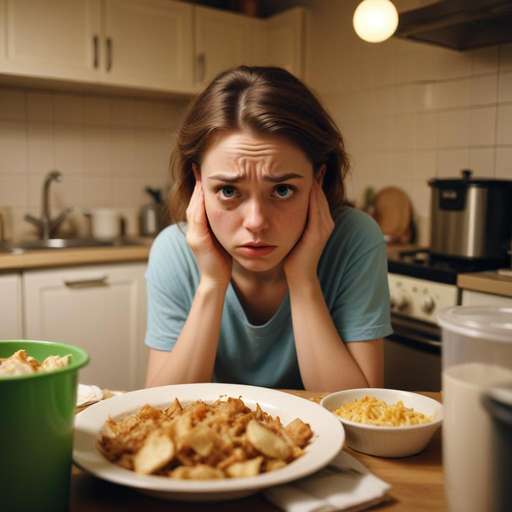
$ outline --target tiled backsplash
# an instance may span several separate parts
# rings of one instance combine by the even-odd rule
[[[26,212],[40,217],[42,204],[42,187],[45,176],[52,169],[60,170],[64,178],[61,183],[52,183],[50,189],[51,215],[55,216],[65,206],[72,206],[74,210],[60,230],[60,234],[75,232],[83,237],[88,235],[88,223],[82,212],[86,208],[115,207],[126,220],[128,234],[136,234],[138,230],[138,214],[141,206],[152,200],[143,190],[148,186],[166,189],[169,182],[168,174],[169,158],[174,142],[173,133],[185,103],[63,93],[0,87],[0,211],[6,219],[6,235],[10,238],[33,238],[37,236],[36,229],[22,218]]]
[[[371,186],[377,191],[387,186],[398,186],[405,190],[413,203],[420,243],[429,244],[430,187],[426,184],[430,178],[458,176],[462,168],[472,168],[476,176],[512,179],[512,43],[464,52],[393,38],[381,44],[366,43],[356,36],[352,27],[352,15],[360,0],[338,2],[316,0],[311,2],[310,52],[307,81],[320,94],[340,127],[353,161],[353,171],[348,196],[361,205],[365,188]],[[413,0],[393,0],[400,12],[425,5],[429,1]]]

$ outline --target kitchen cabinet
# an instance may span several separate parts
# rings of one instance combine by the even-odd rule
[[[132,390],[144,387],[148,350],[144,344],[146,321],[146,292],[144,275],[147,263],[132,263],[128,264],[104,265],[62,268],[55,270],[27,271],[23,273],[23,290],[25,305],[25,337],[29,339],[54,341],[79,346],[89,353],[91,362],[80,371],[79,381],[86,384],[94,384],[104,388],[124,390]]]
[[[207,83],[220,72],[235,65],[250,64],[252,59],[251,48],[251,35],[253,19],[247,16],[237,14],[204,7],[195,7],[196,60],[197,66],[197,81],[199,85]]]
[[[7,340],[15,340],[22,339],[22,284],[21,275],[16,273],[0,275],[0,339]]]
[[[193,6],[185,3],[169,0],[0,0],[6,3],[6,19],[7,49],[4,61],[0,61],[0,72],[8,74],[86,83],[103,84],[163,91],[191,93],[193,87],[192,60],[193,55],[192,40]]]
[[[467,290],[462,290],[462,306],[497,306],[512,307],[512,297],[507,297],[500,295],[485,293]]]

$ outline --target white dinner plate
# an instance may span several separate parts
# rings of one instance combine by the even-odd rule
[[[345,437],[342,425],[334,415],[314,402],[286,393],[266,388],[242,385],[212,383],[204,384],[198,383],[151,388],[128,393],[105,400],[91,406],[76,416],[73,457],[74,463],[85,471],[105,480],[134,488],[139,491],[166,499],[193,501],[215,501],[240,498],[254,493],[263,488],[286,483],[312,474],[327,465],[341,450]],[[95,447],[95,438],[110,415],[116,421],[139,410],[145,403],[161,408],[168,406],[176,397],[183,405],[200,399],[210,404],[222,395],[241,398],[249,408],[254,409],[257,402],[263,410],[273,416],[279,416],[285,426],[297,417],[310,425],[314,435],[303,456],[281,469],[251,477],[216,480],[179,480],[161,476],[141,475],[110,462],[101,455]]]

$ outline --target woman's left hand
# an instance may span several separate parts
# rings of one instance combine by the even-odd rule
[[[315,180],[311,189],[310,194],[308,214],[306,225],[303,234],[295,246],[287,256],[284,261],[284,269],[288,284],[311,281],[312,282],[317,279],[317,270],[318,264],[326,243],[334,228],[334,222],[331,216],[328,202],[322,189],[318,182]]]

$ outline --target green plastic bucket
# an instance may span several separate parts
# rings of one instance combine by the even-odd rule
[[[89,362],[89,354],[77,347],[55,342],[18,340],[14,341],[0,341],[0,358],[6,358],[22,348],[40,363],[47,357],[53,355],[64,356],[71,353],[70,361],[67,367],[50,372],[0,378],[0,476],[1,488],[0,509],[11,512],[55,512],[66,511],[68,507],[78,376],[78,370]]]

